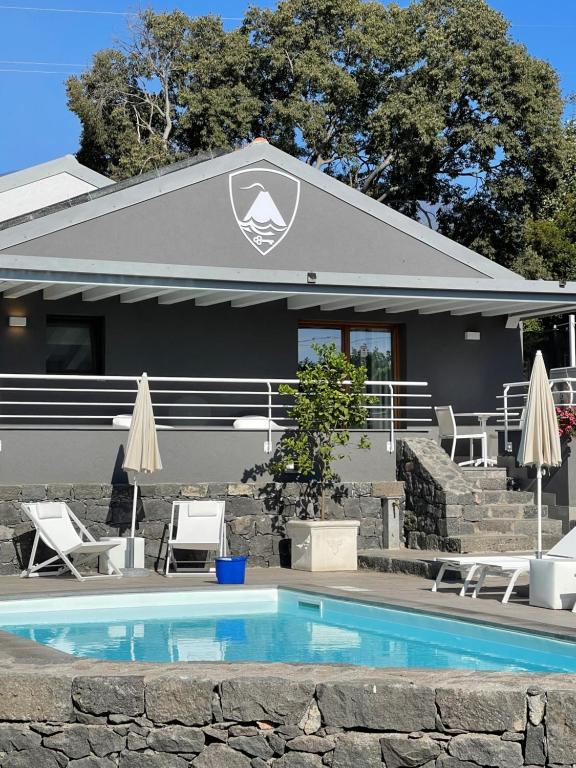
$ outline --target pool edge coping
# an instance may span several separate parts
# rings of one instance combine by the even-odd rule
[[[404,598],[395,600],[389,596],[380,598],[376,595],[347,592],[336,587],[308,585],[288,585],[275,583],[264,585],[225,585],[227,589],[261,591],[272,589],[295,593],[301,593],[395,610],[406,610],[413,613],[460,621],[474,625],[519,632],[525,634],[534,634],[549,639],[576,643],[576,625],[573,631],[568,628],[544,628],[541,622],[520,620],[516,617],[503,618],[494,616],[489,620],[469,611],[443,606],[423,606]],[[33,665],[37,663],[44,665],[67,665],[84,662],[100,665],[116,663],[101,659],[84,659],[0,629],[0,663]],[[0,599],[0,604],[4,602],[36,600],[100,595],[96,588],[83,593],[73,592],[30,593],[25,596],[11,596]],[[567,675],[572,673],[531,672],[525,671],[511,673],[507,672],[489,671],[490,675],[529,675],[537,679],[544,676]],[[166,591],[158,588],[140,589],[114,589],[106,594],[143,594],[162,593]],[[122,661],[130,675],[130,668],[139,665],[159,666],[168,669],[175,667],[173,662],[152,662]],[[380,669],[392,675],[404,674],[408,671],[419,671],[421,668],[400,668],[392,667],[382,668],[360,667],[369,671]],[[358,670],[359,666],[333,663],[319,665],[310,662],[310,668],[326,667],[334,671],[352,668]],[[169,589],[175,592],[206,592],[212,585],[206,586],[192,585],[185,589]],[[239,661],[234,664],[248,667],[272,665],[277,662],[259,662]],[[191,667],[211,662],[177,662],[177,666],[184,665]],[[286,662],[287,666],[300,667],[306,662],[290,663]],[[225,667],[231,662],[217,662]],[[481,676],[486,672],[475,672]],[[438,671],[444,671],[436,668],[429,668]],[[361,590],[367,593],[371,590]],[[450,670],[455,672],[464,670]]]

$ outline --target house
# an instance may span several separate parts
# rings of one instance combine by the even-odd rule
[[[293,379],[299,362],[312,355],[312,341],[332,341],[354,358],[367,363],[373,390],[383,398],[372,419],[373,451],[346,465],[347,480],[394,477],[392,431],[429,429],[434,422],[430,405],[451,403],[457,411],[494,410],[504,382],[522,379],[522,318],[575,311],[576,285],[527,280],[284,153],[260,139],[235,152],[206,154],[124,182],[103,186],[0,224],[1,357],[0,362],[0,482],[108,482],[117,475],[125,432],[113,428],[113,417],[130,413],[136,378],[144,370],[151,376],[158,422],[169,428],[161,433],[165,482],[237,481],[263,462],[280,432],[235,429],[232,423],[242,416],[271,414],[280,427],[290,417],[276,392],[279,379]]]
[[[25,169],[0,176],[0,223],[45,207],[112,184],[112,180],[82,165],[71,154],[51,161]]]

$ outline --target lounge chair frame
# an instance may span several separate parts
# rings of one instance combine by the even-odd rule
[[[477,598],[488,576],[508,577],[509,580],[502,601],[505,605],[508,601],[520,576],[530,572],[530,560],[534,559],[536,555],[527,553],[515,555],[499,556],[495,553],[493,555],[435,558],[442,565],[430,591],[436,592],[447,570],[458,571],[464,575],[464,582],[458,596],[465,596],[475,576],[477,580],[471,595],[473,598]],[[544,555],[542,559],[552,559],[566,562],[576,559],[576,527],[574,527]]]
[[[178,549],[207,552],[216,552],[218,556],[227,556],[225,516],[225,502],[216,500],[193,500],[191,501],[175,501],[172,505],[171,517],[167,545],[165,571],[165,577],[184,576],[202,576],[215,573],[215,567],[195,568],[181,568],[174,552]],[[204,536],[200,541],[184,537],[183,530],[186,524],[186,516],[189,509],[196,509],[199,521],[203,518],[202,509],[206,510],[208,518],[215,518],[214,523],[210,525],[211,531],[208,537]],[[207,565],[205,560],[186,560],[187,565],[203,563]],[[174,537],[174,530],[175,522],[177,531],[176,537]],[[189,527],[194,528],[193,524],[189,522]],[[176,512],[178,513],[177,521],[175,520]],[[194,516],[187,518],[193,520]]]
[[[64,502],[41,502],[36,504],[22,503],[22,509],[35,527],[35,536],[27,568],[21,572],[21,578],[44,576],[59,576],[69,570],[79,581],[93,580],[112,577],[117,578],[122,577],[122,571],[115,565],[110,557],[109,552],[116,545],[111,542],[103,542],[96,540],[93,536],[73,512]],[[79,541],[74,546],[64,549],[58,546],[58,542],[48,534],[42,524],[42,519],[38,518],[32,509],[50,504],[61,505],[72,526],[76,528],[75,532]],[[114,574],[83,575],[74,564],[70,557],[75,555],[86,555],[92,557],[102,555],[106,556]],[[55,551],[55,555],[39,563],[35,563],[38,546],[41,540],[51,549]],[[56,570],[46,574],[38,573],[42,569],[56,566]],[[62,561],[63,565],[57,566],[58,561]]]

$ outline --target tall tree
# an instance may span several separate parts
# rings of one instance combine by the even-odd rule
[[[96,54],[91,69],[83,75],[68,79],[68,102],[82,123],[81,147],[77,159],[95,169],[118,179],[145,172],[204,149],[231,148],[243,137],[250,134],[251,124],[259,109],[259,99],[250,93],[245,81],[251,58],[247,37],[242,31],[224,32],[221,21],[211,16],[193,19],[179,11],[158,14],[145,10],[132,28],[132,40],[120,49],[108,49]]]
[[[124,50],[99,53],[90,72],[69,81],[69,103],[84,125],[79,159],[118,178],[209,147],[233,148],[261,134],[277,146],[410,216],[424,218],[461,242],[509,266],[523,251],[526,220],[534,216],[559,182],[562,104],[555,72],[510,38],[506,20],[483,0],[415,0],[406,8],[361,0],[281,0],[275,9],[249,8],[241,28],[226,33],[216,17],[191,19],[179,12],[164,14],[144,13],[131,44]]]
[[[516,258],[513,267],[527,278],[539,279],[576,280],[576,123],[572,119],[564,126],[561,147],[561,171],[558,187],[553,193],[544,198],[542,206],[535,216],[527,220],[524,226],[524,251]]]

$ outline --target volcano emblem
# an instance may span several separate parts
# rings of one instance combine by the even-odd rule
[[[229,190],[232,209],[238,226],[251,245],[263,255],[267,254],[281,242],[288,233],[294,221],[298,207],[300,194],[300,181],[287,173],[266,168],[254,168],[234,172],[229,175]]]

